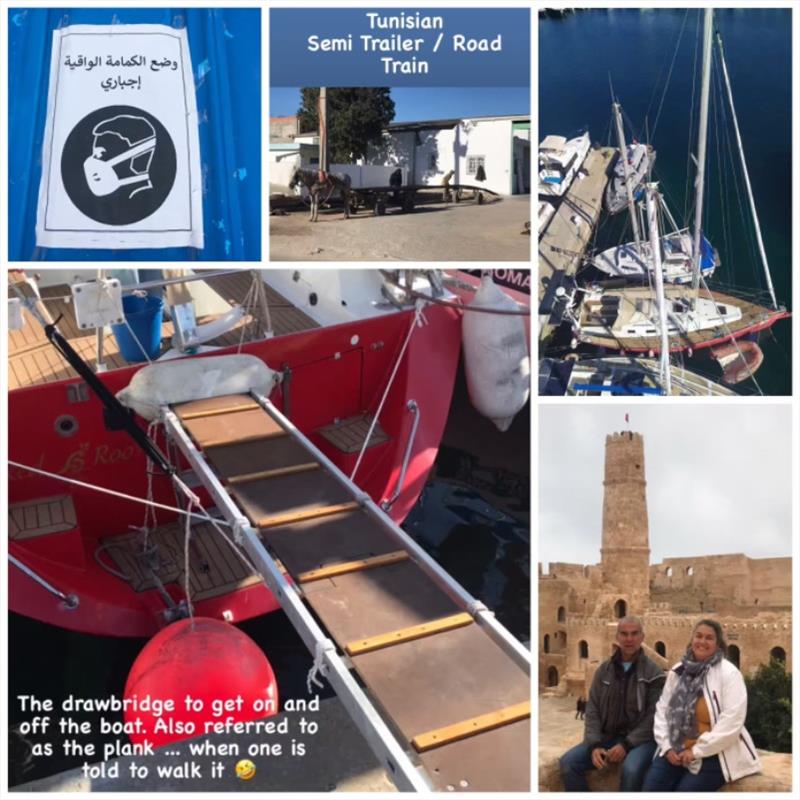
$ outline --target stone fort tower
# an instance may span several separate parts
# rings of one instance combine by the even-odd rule
[[[625,613],[642,614],[649,604],[650,556],[643,439],[641,434],[627,431],[606,436],[601,558],[602,579],[607,592],[614,587],[626,604]]]

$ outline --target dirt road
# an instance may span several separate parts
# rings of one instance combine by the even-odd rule
[[[270,216],[270,260],[275,261],[500,261],[531,261],[531,236],[522,234],[525,223],[531,219],[530,196],[507,196],[501,201],[483,205],[432,203],[418,206],[414,213],[404,214],[391,208],[385,216],[373,216],[371,212],[363,210],[349,220],[344,220],[340,207],[321,211],[318,223],[309,223],[307,211],[295,211],[282,216]]]

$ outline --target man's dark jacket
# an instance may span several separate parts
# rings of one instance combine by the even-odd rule
[[[665,672],[640,650],[630,669],[634,672],[627,679],[636,683],[627,694],[628,704],[627,713],[629,724],[622,743],[627,751],[646,742],[654,740],[653,724],[656,705],[660,697],[665,681]],[[609,702],[616,671],[621,669],[619,650],[614,656],[601,664],[594,675],[586,709],[584,743],[595,747],[619,733],[606,728],[609,721],[617,715],[609,712]]]

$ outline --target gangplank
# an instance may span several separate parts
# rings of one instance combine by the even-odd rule
[[[397,788],[419,791],[529,791],[530,784],[530,654],[501,624],[363,493],[267,399],[254,394],[226,396],[180,404],[162,412],[168,434],[175,441],[277,599]]]

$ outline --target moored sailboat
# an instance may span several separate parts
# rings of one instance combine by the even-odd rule
[[[756,296],[738,291],[720,292],[701,285],[704,262],[713,268],[702,226],[713,20],[713,9],[705,12],[701,107],[696,164],[697,172],[691,256],[691,283],[682,276],[687,285],[667,286],[663,291],[667,325],[661,326],[658,319],[659,299],[653,286],[621,287],[613,284],[592,286],[574,292],[577,309],[566,312],[577,342],[621,351],[646,353],[692,351],[715,346],[757,333],[789,316],[789,312],[777,303],[770,277],[740,138],[720,41],[720,59],[725,77],[729,102],[736,130],[742,167],[748,188],[752,217],[758,239],[772,306],[762,305]],[[647,251],[641,243],[634,211],[630,208],[636,236],[636,254],[649,275],[658,271],[658,279],[665,274],[660,262],[661,249],[657,214],[648,215],[651,243]],[[667,340],[662,342],[661,333],[665,326]]]

